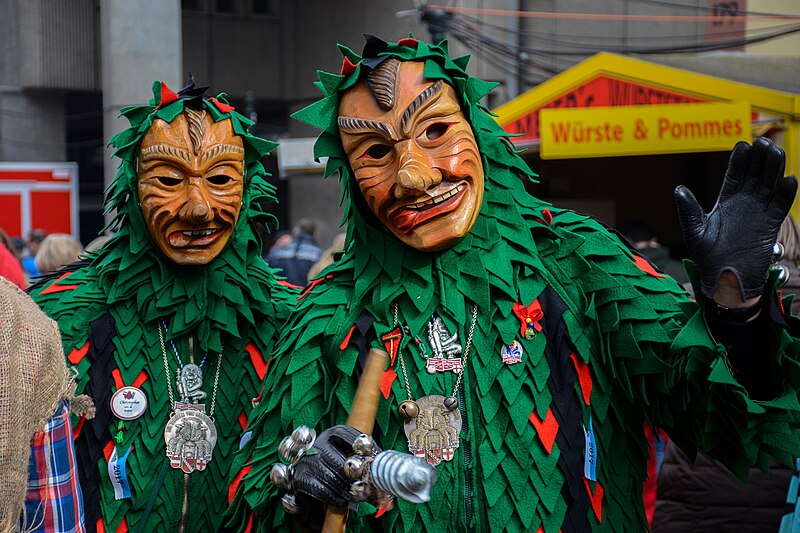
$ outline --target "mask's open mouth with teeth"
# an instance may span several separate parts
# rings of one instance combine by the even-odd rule
[[[177,248],[196,247],[207,246],[217,239],[221,235],[223,230],[220,228],[208,228],[206,229],[180,230],[172,232],[168,236],[168,240],[171,246]]]
[[[406,205],[392,212],[388,217],[391,223],[398,232],[405,234],[410,232],[417,226],[435,217],[451,212],[457,208],[468,186],[466,182],[462,181],[450,189],[425,200]]]

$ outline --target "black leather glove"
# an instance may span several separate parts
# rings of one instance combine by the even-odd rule
[[[700,273],[701,290],[705,297],[712,298],[717,288],[721,274],[728,269],[738,280],[743,301],[762,294],[778,231],[793,202],[797,188],[797,180],[792,176],[784,178],[785,153],[768,139],[759,137],[751,146],[745,142],[738,142],[732,152],[719,196],[710,213],[705,213],[689,190],[681,185],[676,188],[675,195],[682,232],[690,257],[696,264]]]
[[[344,465],[347,458],[353,454],[353,443],[362,433],[349,425],[338,425],[323,431],[315,440],[312,452],[304,454],[294,467],[293,484],[295,497],[301,509],[301,520],[313,529],[321,527],[324,520],[324,504],[340,507],[345,507],[355,500],[351,494],[351,488],[354,480],[345,476]],[[374,447],[376,453],[381,451],[377,444]]]

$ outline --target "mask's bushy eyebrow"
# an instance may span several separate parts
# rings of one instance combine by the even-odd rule
[[[416,97],[406,109],[401,120],[401,131],[407,134],[407,126],[411,116],[431,98],[441,92],[443,87],[443,81],[438,79],[435,83],[426,89]]]
[[[390,138],[393,138],[391,132],[388,126],[382,122],[362,119],[344,116],[340,116],[337,120],[340,129],[351,132],[357,132],[365,129],[378,131]]]

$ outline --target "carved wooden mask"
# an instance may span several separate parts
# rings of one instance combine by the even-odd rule
[[[338,122],[342,141],[357,182],[369,208],[385,226],[405,244],[422,251],[434,251],[451,246],[470,232],[480,211],[483,197],[484,173],[474,135],[452,87],[440,80],[431,81],[423,77],[424,64],[420,62],[400,62],[394,58],[385,61],[364,80],[344,94],[340,105]]]
[[[157,119],[143,138],[139,152],[138,193],[142,212],[152,238],[161,252],[173,262],[183,265],[207,264],[221,252],[233,233],[241,210],[244,184],[244,152],[242,139],[235,134],[229,120],[214,122],[206,112],[188,109],[170,123]]]

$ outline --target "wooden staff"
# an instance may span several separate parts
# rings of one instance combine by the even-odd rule
[[[364,434],[372,434],[381,394],[380,387],[382,376],[386,366],[388,355],[385,351],[373,348],[370,351],[352,402],[351,410],[346,423]],[[346,507],[335,507],[329,506],[326,511],[326,516],[322,531],[324,533],[344,533],[348,511]]]

